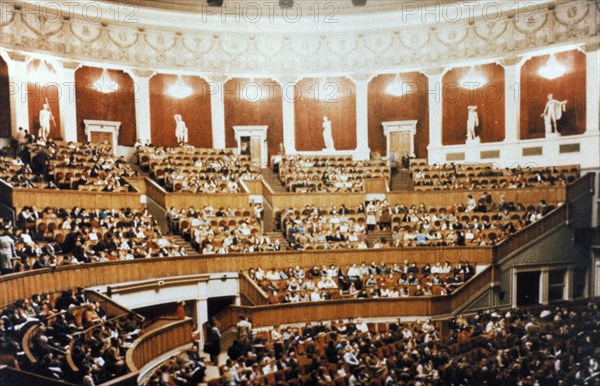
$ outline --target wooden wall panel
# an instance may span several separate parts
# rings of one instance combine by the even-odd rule
[[[268,125],[267,140],[269,156],[279,154],[280,146],[283,142],[283,113],[282,90],[280,85],[272,79],[249,79],[235,78],[228,81],[225,85],[225,119],[226,147],[237,147],[233,126],[251,126],[255,125],[259,126]],[[255,97],[252,93],[257,93]]]
[[[60,99],[59,80],[56,71],[51,64],[46,63],[48,69],[52,74],[51,83],[45,84],[38,79],[32,77],[34,71],[38,69],[41,63],[40,59],[35,59],[28,63],[27,69],[28,73],[27,93],[28,97],[29,121],[30,132],[38,137],[40,125],[39,120],[39,113],[47,99],[49,105],[54,117],[54,122],[51,120],[50,138],[56,139],[61,138],[60,125]]]
[[[118,140],[119,145],[133,145],[136,140],[135,97],[135,86],[132,78],[123,71],[113,70],[107,70],[111,79],[119,84],[118,91],[107,94],[100,92],[94,83],[99,79],[103,69],[94,67],[81,67],[75,72],[76,90],[76,103],[78,128],[77,135],[78,141],[83,142],[87,141],[84,129],[85,127],[83,121],[88,119],[116,121],[122,122]]]
[[[306,78],[299,81],[295,87],[295,143],[297,151],[320,151],[325,148],[322,132],[322,121],[324,116],[328,117],[332,124],[332,134],[336,150],[352,150],[356,148],[356,97],[355,86],[351,79],[343,78]],[[324,92],[318,92],[319,88],[324,88]],[[318,94],[323,100],[318,99]]]
[[[10,103],[9,75],[8,66],[6,62],[0,56],[0,137],[11,137],[11,126]]]
[[[169,87],[177,81],[177,75],[157,74],[150,79],[150,97],[151,131],[152,144],[159,146],[177,146],[174,115],[180,113],[188,128],[188,140],[191,145],[204,148],[212,148],[212,130],[211,107],[210,88],[207,82],[202,78],[193,76],[183,76],[182,78],[187,85],[192,88],[193,94],[186,98],[180,99],[172,97],[168,93]]]
[[[555,54],[557,61],[566,67],[568,72],[563,76],[553,80],[549,80],[539,75],[539,70],[547,63],[549,55],[534,57],[524,63],[521,69],[521,83],[520,92],[521,104],[520,139],[545,138],[544,120],[541,116],[547,101],[547,95],[552,93],[557,100],[567,100],[567,108],[557,125],[562,135],[572,135],[585,133],[586,127],[586,56],[583,52],[575,50]]]
[[[442,141],[443,145],[466,144],[468,107],[476,104],[479,117],[479,127],[475,130],[482,143],[502,141],[505,137],[505,119],[504,68],[498,64],[491,64],[475,66],[475,70],[486,78],[486,82],[484,86],[477,89],[462,89],[458,83],[468,74],[470,67],[455,68],[444,75],[442,85],[443,120]]]
[[[405,95],[398,97],[386,93],[386,89],[395,79],[395,75],[390,74],[377,76],[369,83],[369,92],[368,96],[369,106],[369,146],[372,152],[377,152],[382,155],[386,155],[386,140],[381,123],[389,121],[412,120],[417,120],[417,132],[415,138],[415,153],[418,158],[427,158],[427,147],[429,143],[429,128],[428,79],[424,74],[416,72],[401,74],[402,83],[407,83],[406,87],[412,88]]]

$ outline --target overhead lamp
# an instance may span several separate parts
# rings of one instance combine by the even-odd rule
[[[459,83],[462,88],[469,89],[477,89],[482,87],[488,81],[485,77],[475,70],[475,66],[471,66],[467,74]]]
[[[185,99],[193,94],[193,89],[187,84],[186,84],[181,75],[177,75],[177,78],[174,84],[169,87],[168,94],[172,97],[178,99]]]
[[[104,68],[101,75],[99,79],[94,83],[100,92],[108,94],[117,91],[119,88],[119,84],[111,79],[109,75],[108,70]]]
[[[36,69],[32,70],[29,74],[29,78],[34,82],[44,85],[55,82],[54,71],[50,70],[45,60],[39,60],[40,63]]]
[[[387,94],[398,97],[404,95],[405,91],[403,87],[403,83],[402,81],[399,73],[397,73],[395,77],[393,82],[388,85],[385,90]]]
[[[558,78],[562,76],[567,72],[567,68],[563,65],[558,62],[554,54],[551,54],[547,62],[539,71],[539,75],[547,79],[552,80]]]

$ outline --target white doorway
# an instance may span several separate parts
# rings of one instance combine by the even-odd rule
[[[382,124],[387,143],[386,150],[386,158],[392,165],[397,164],[401,157],[405,154],[410,155],[414,153],[414,137],[416,134],[416,130],[417,120],[411,120],[409,121],[404,121],[382,122]]]
[[[238,154],[243,155],[241,154],[249,155],[252,162],[260,165],[261,168],[267,167],[268,161],[268,157],[267,134],[268,126],[234,126],[235,137],[238,145]]]

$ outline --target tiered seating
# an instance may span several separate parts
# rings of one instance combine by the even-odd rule
[[[540,219],[557,206],[542,201],[537,207],[507,202],[502,198],[497,204],[491,203],[491,196],[484,193],[477,202],[473,197],[467,199],[467,204],[458,203],[443,207],[426,207],[423,203],[418,207],[414,205],[407,207],[401,204],[390,205],[385,201],[368,203],[366,207],[361,205],[357,208],[333,207],[327,211],[309,205],[303,209],[290,209],[276,213],[276,222],[294,249],[376,248],[421,246],[426,245],[493,245],[520,229]],[[369,233],[377,230],[387,231],[390,239],[368,239]]]
[[[222,208],[216,211],[211,207],[207,206],[197,211],[193,207],[177,211],[174,207],[170,213],[177,213],[176,217],[170,215],[171,219],[176,218],[176,223],[171,222],[171,226],[195,247],[201,254],[222,254],[242,252],[253,252],[276,251],[288,249],[286,245],[282,245],[278,239],[272,240],[267,235],[263,233],[260,215],[261,211],[260,206],[252,209],[242,209]]]
[[[19,160],[6,157],[0,159],[0,177],[15,187],[59,189],[73,189],[99,191],[129,191],[129,185],[123,178],[135,176],[137,172],[127,163],[123,157],[115,158],[112,154],[110,146],[74,143],[54,142],[50,141],[45,144],[30,144],[25,147]],[[49,164],[44,166],[36,161],[36,156],[43,151],[49,156]]]
[[[275,385],[294,385],[311,384],[334,385],[360,384],[385,385],[388,378],[395,377],[396,367],[405,365],[401,357],[410,355],[411,351],[421,349],[417,342],[427,341],[434,345],[440,340],[438,330],[429,320],[403,324],[399,323],[366,323],[361,320],[350,320],[345,324],[340,321],[323,324],[308,324],[302,328],[298,327],[274,328],[271,333],[256,331],[255,346],[247,349],[235,344],[229,350],[230,359],[224,366],[220,366],[220,377],[208,381],[209,386],[226,385],[232,382],[239,383]],[[409,379],[418,377],[424,381],[428,378],[418,375],[416,367],[406,369]]]
[[[391,172],[386,162],[381,160],[365,161],[353,161],[351,157],[330,157],[326,156],[298,157],[291,156],[282,158],[278,165],[279,178],[288,192],[364,192],[363,178],[383,177],[389,180]]]
[[[145,170],[149,171],[152,178],[158,182],[170,192],[187,191],[198,193],[237,193],[242,191],[239,180],[249,180],[258,179],[261,171],[260,166],[253,164],[248,156],[237,156],[229,149],[224,150],[204,149],[185,146],[186,147],[166,148],[138,147],[137,154],[139,164]]]
[[[178,256],[186,254],[185,250],[173,242],[170,237],[163,237],[156,221],[147,209],[138,211],[127,208],[119,210],[89,210],[76,207],[70,210],[55,208],[46,208],[40,213],[36,208],[25,207],[19,214],[14,235],[16,242],[17,258],[13,263],[16,272],[23,271],[33,268],[43,268],[78,263],[128,260],[136,258]]]
[[[97,383],[105,382],[127,371],[124,362],[118,363],[127,348],[141,332],[142,317],[128,310],[113,304],[107,308],[110,312],[105,311],[101,304],[111,301],[96,294],[91,295],[80,289],[76,291],[66,290],[60,296],[44,295],[35,295],[30,299],[24,299],[2,310],[3,338],[0,347],[1,354],[13,357],[12,366],[39,374],[52,379],[64,380],[81,384],[83,376],[88,375]]]
[[[429,263],[419,268],[415,262],[410,265],[406,262],[402,265],[396,264],[388,266],[384,263],[378,265],[373,262],[369,265],[364,262],[359,265],[355,264],[348,267],[323,266],[322,268],[314,267],[305,269],[298,267],[278,270],[270,268],[266,273],[262,268],[258,267],[249,271],[248,276],[264,291],[270,294],[269,299],[270,304],[316,301],[345,298],[392,298],[414,296],[448,295],[467,281],[475,274],[477,268],[465,263],[461,263],[452,268],[447,262],[444,266],[438,263],[432,267]]]
[[[349,209],[342,205],[339,209],[335,206],[327,210],[317,208],[313,206],[305,208],[301,211],[291,209],[277,214],[283,232],[290,243],[295,249],[326,247],[359,248],[365,245],[367,234],[365,210],[360,213],[360,209]]]
[[[416,190],[485,189],[513,189],[537,186],[564,186],[576,180],[581,173],[578,165],[555,167],[533,167],[495,168],[493,164],[456,164],[452,163],[440,165],[427,165],[423,160],[412,160],[411,165],[411,170]]]

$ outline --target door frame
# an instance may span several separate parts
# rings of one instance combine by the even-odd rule
[[[400,121],[382,122],[383,130],[386,137],[386,157],[390,163],[395,163],[397,159],[392,159],[391,148],[391,139],[392,133],[409,133],[410,143],[410,154],[414,154],[415,149],[414,138],[416,134],[416,128],[418,121],[416,120],[408,120],[404,121]],[[399,155],[400,158],[403,155]]]
[[[267,167],[268,161],[268,157],[267,134],[268,126],[233,126],[235,137],[237,142],[238,154],[240,154],[241,150],[241,137],[250,137],[250,142],[249,146],[251,146],[252,138],[259,138],[262,144],[261,148],[260,167],[263,168]]]

